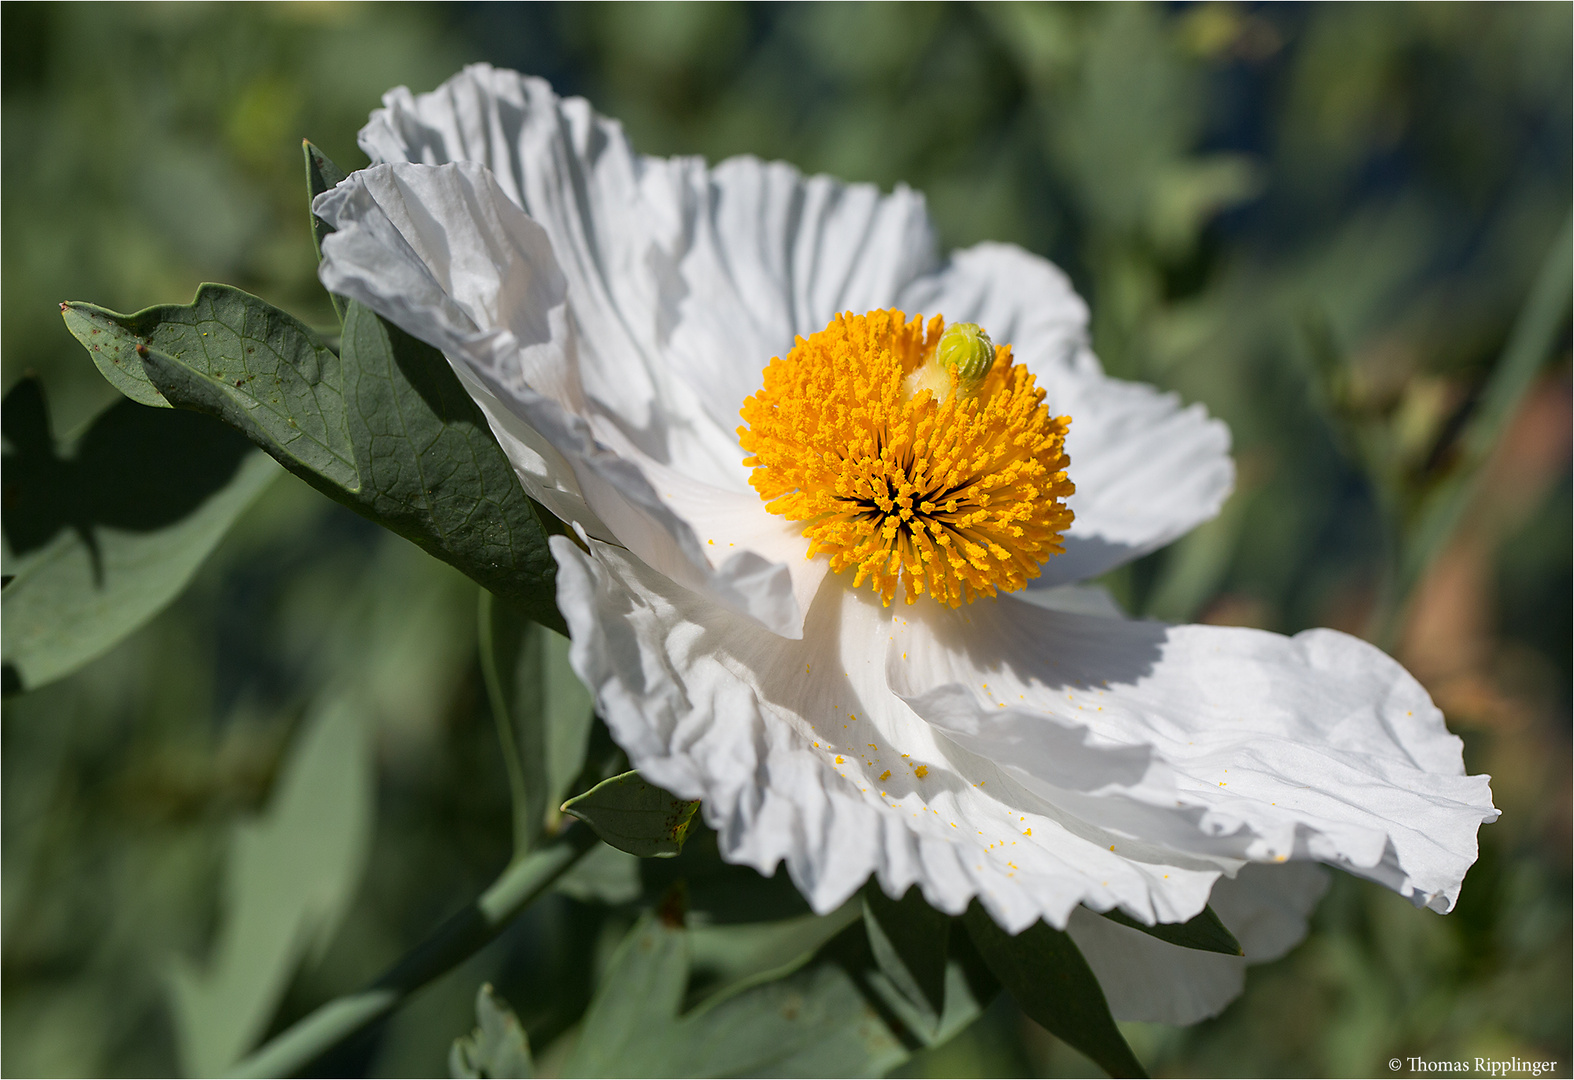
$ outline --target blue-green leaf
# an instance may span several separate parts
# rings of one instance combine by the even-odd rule
[[[862,902],[855,898],[827,915],[804,914],[776,920],[723,924],[695,919],[688,928],[691,969],[690,999],[698,988],[708,997],[787,975],[801,966],[824,945],[862,917]],[[694,891],[690,891],[690,910],[699,914]]]
[[[175,966],[173,988],[178,1047],[188,1076],[219,1076],[242,1056],[265,1030],[301,957],[309,952],[320,955],[339,924],[360,881],[370,841],[373,810],[372,733],[357,693],[341,692],[322,699],[308,716],[277,782],[264,815],[237,827],[226,868],[223,918],[211,954],[201,968],[184,961]]]
[[[513,804],[516,852],[527,851],[560,820],[559,806],[583,768],[592,724],[592,699],[567,662],[568,638],[537,624],[522,613],[482,589],[478,629],[483,673],[503,748]]]
[[[138,400],[160,400],[223,419],[319,490],[448,562],[534,619],[562,629],[555,605],[554,568],[541,518],[480,412],[438,351],[393,327],[357,304],[348,306],[339,353],[292,317],[235,288],[203,285],[192,305],[155,307],[127,316],[82,303],[62,306],[68,325],[113,383]]]
[[[643,860],[603,843],[598,843],[591,852],[558,880],[555,889],[582,902],[615,905],[627,904],[638,899],[644,891],[641,873]]]
[[[882,1076],[908,1056],[908,1052],[844,968],[828,959],[817,959],[780,978],[763,981],[705,1003],[684,1018],[674,1038],[667,1075],[707,1077],[744,1076]]]
[[[346,174],[318,148],[308,140],[302,140],[309,200],[332,188],[346,178]],[[333,231],[332,227],[314,214],[309,214],[309,221],[312,231],[314,245],[320,261],[322,240]],[[342,321],[345,313],[343,298],[333,297],[334,303]]]
[[[450,1049],[449,1071],[454,1080],[473,1080],[534,1077],[534,1067],[527,1036],[513,1011],[505,1001],[496,995],[490,983],[483,983],[476,996],[477,1027],[470,1035],[457,1038]]]
[[[440,352],[388,323],[366,308],[352,303],[344,321],[343,350],[348,425],[363,485],[359,501],[366,515],[450,563],[533,619],[566,633],[555,599],[555,563],[547,546],[543,522],[479,410]]]
[[[564,812],[586,821],[603,841],[614,847],[641,857],[671,857],[681,851],[690,824],[699,805],[698,801],[681,799],[647,782],[634,770],[601,782],[588,791],[565,802],[562,808]]]
[[[1146,1076],[1145,1070],[1132,1052],[1111,1015],[1100,985],[1069,935],[1040,921],[1014,937],[1001,929],[976,901],[962,918],[982,958],[1027,1015],[1116,1077]]]
[[[908,1053],[832,950],[801,951],[797,961],[713,997],[686,1015],[678,1015],[689,973],[689,932],[671,918],[648,914],[633,928],[609,965],[563,1073],[570,1076],[880,1076],[902,1061]]]
[[[1241,957],[1244,953],[1238,941],[1209,905],[1203,911],[1186,923],[1161,923],[1150,926],[1142,923],[1117,909],[1102,913],[1106,918],[1177,946]]]
[[[138,337],[105,318],[109,313],[93,305],[65,303],[61,305],[62,317],[69,331],[84,347],[101,374],[120,392],[137,403],[158,408],[173,408],[147,376],[142,366],[138,348],[145,345]]]
[[[325,490],[359,496],[361,483],[351,442],[340,357],[296,319],[253,296],[224,285],[201,285],[192,305],[163,305],[125,316],[83,302],[62,305],[67,326],[109,377],[103,357],[112,357],[122,381],[109,380],[121,388],[126,379],[145,381],[163,402],[216,415],[245,434],[290,469]]]
[[[597,1077],[678,1075],[667,1064],[678,1013],[688,979],[687,937],[681,925],[654,914],[644,916],[628,934],[613,957],[585,1016],[580,1036],[563,1070],[566,1076]]]
[[[103,653],[153,617],[179,594],[240,514],[279,473],[274,463],[225,426],[195,414],[154,411],[125,400],[103,412],[73,445],[62,449],[55,442],[38,381],[24,378],[4,399],[4,527],[8,562],[3,596],[5,692],[37,687],[62,676]]]
[[[863,893],[864,922],[871,953],[880,971],[911,1008],[913,1024],[927,1040],[936,1037],[945,1008],[947,959],[950,918],[928,906],[917,887],[912,889],[900,900],[890,900],[875,883],[871,883]]]

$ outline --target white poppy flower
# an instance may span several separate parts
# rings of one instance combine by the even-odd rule
[[[1477,826],[1495,818],[1486,776],[1465,776],[1460,745],[1418,682],[1377,648],[1328,629],[1294,635],[1128,620],[1081,580],[1160,547],[1216,514],[1234,483],[1225,426],[1163,392],[1106,377],[1086,344],[1086,309],[1056,267],[1011,245],[982,244],[938,261],[921,196],[901,186],[890,194],[742,156],[719,163],[637,156],[618,125],[536,79],[475,65],[429,95],[393,90],[360,136],[375,164],[319,197],[313,209],[338,230],[324,242],[323,282],[442,349],[482,408],[532,496],[576,528],[582,543],[554,537],[559,606],[573,633],[571,660],[633,764],[653,782],[702,804],[727,859],[770,873],[782,862],[815,910],[831,911],[873,874],[893,897],[916,884],[935,908],[958,913],[975,897],[1013,933],[1041,918],[1073,932],[1121,1016],[1184,1022],[1215,1012],[1239,990],[1240,960],[1178,949],[1084,913],[1118,907],[1145,923],[1188,920],[1214,898],[1253,956],[1270,957],[1298,939],[1321,880],[1273,863],[1328,862],[1447,912],[1476,853]],[[949,380],[932,358],[941,323],[977,323],[1001,347],[985,381]]]

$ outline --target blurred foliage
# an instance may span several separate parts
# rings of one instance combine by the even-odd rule
[[[1488,454],[1462,522],[1408,595],[1395,595],[1396,561],[1426,497],[1461,473],[1463,440],[1569,207],[1571,66],[1569,5],[512,5],[7,5],[1,9],[3,384],[37,372],[64,440],[116,397],[59,322],[59,301],[86,298],[119,311],[189,300],[200,280],[230,281],[326,328],[335,318],[314,278],[298,143],[307,135],[345,168],[362,162],[352,136],[387,87],[428,89],[475,58],[541,74],[621,120],[644,152],[783,157],[806,169],[924,190],[946,246],[1000,238],[1053,257],[1090,301],[1097,350],[1111,372],[1168,386],[1229,422],[1241,471],[1240,489],[1220,519],[1107,582],[1134,611],[1291,631],[1317,624],[1376,634],[1381,626],[1466,740],[1467,766],[1491,773],[1503,820],[1487,828],[1456,912],[1440,919],[1375,886],[1340,876],[1299,950],[1249,976],[1246,994],[1218,1019],[1186,1030],[1127,1024],[1133,1047],[1155,1073],[1177,1075],[1368,1075],[1390,1056],[1570,1058],[1570,379],[1568,325]],[[270,1032],[373,975],[489,881],[512,851],[509,790],[476,646],[476,588],[455,572],[286,476],[253,504],[180,600],[149,626],[71,678],[6,702],[3,725],[3,1060],[6,1075],[162,1075],[206,1060],[180,1040],[181,986],[222,985],[248,874],[291,809],[291,761],[347,687],[376,764],[361,788],[374,824],[362,830],[346,805],[338,874],[287,900],[298,924],[276,986],[247,1005]],[[435,1076],[476,1021],[476,987],[489,979],[518,1015],[543,1073],[560,1068],[593,986],[641,903],[686,875],[696,930],[693,983],[739,977],[728,922],[802,910],[789,888],[716,863],[714,840],[698,828],[681,857],[653,866],[594,858],[493,944],[329,1063],[341,1072]],[[1031,1075],[1093,1068],[1001,999],[961,1035],[901,1066],[906,1075]]]

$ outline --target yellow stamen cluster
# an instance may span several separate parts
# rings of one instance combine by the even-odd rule
[[[950,380],[951,392],[936,393],[936,353],[945,325],[940,315],[924,321],[895,310],[841,315],[766,367],[763,388],[744,402],[739,435],[754,486],[772,512],[803,523],[810,556],[825,552],[834,571],[854,570],[854,588],[868,581],[889,606],[901,581],[909,605],[925,592],[953,607],[982,596],[1019,589],[1040,572],[1039,563],[1061,550],[1062,534],[1073,518],[1063,501],[1074,491],[1063,446],[1069,417],[1051,417],[1031,372],[1012,362],[1010,346],[997,346],[988,372],[965,393],[956,392],[955,372],[939,376]]]

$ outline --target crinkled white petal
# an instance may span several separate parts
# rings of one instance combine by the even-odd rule
[[[697,158],[658,159],[635,154],[618,123],[598,115],[582,99],[560,99],[543,80],[474,64],[428,95],[392,90],[361,133],[361,145],[376,161],[480,162],[495,174],[500,189],[543,227],[564,273],[577,332],[579,377],[587,393],[645,454],[722,488],[745,479],[733,434],[742,400],[758,388],[764,364],[839,313],[892,306],[981,323],[1038,374],[1052,408],[1074,418],[1067,444],[1077,489],[1065,553],[1044,564],[1045,585],[1079,581],[1162,546],[1216,513],[1234,484],[1227,429],[1196,406],[1183,410],[1175,396],[1105,376],[1086,345],[1086,307],[1051,263],[1007,244],[981,244],[934,268],[934,240],[921,197],[901,186],[890,195],[745,156],[708,168]]]
[[[1485,777],[1463,777],[1459,747],[1422,691],[1393,661],[1359,641],[1325,630],[1289,639],[1266,633],[1076,616],[1004,599],[954,611],[927,604],[889,610],[863,591],[825,586],[809,611],[802,640],[787,642],[683,589],[621,550],[590,540],[590,553],[555,537],[560,607],[572,631],[571,659],[636,768],[677,794],[700,799],[727,858],[770,872],[782,861],[816,910],[834,909],[872,873],[893,896],[917,882],[935,907],[956,913],[976,895],[999,923],[1015,932],[1040,917],[1063,927],[1078,903],[1100,911],[1117,906],[1144,921],[1180,922],[1200,912],[1216,879],[1250,863],[1312,858],[1353,869],[1439,910],[1448,909],[1474,853],[1477,826],[1495,817]]]
[[[1053,585],[1086,579],[1167,544],[1217,514],[1235,483],[1228,428],[1198,405],[1183,408],[1176,395],[1106,376],[1087,345],[1087,310],[1063,273],[1047,261],[1008,244],[987,243],[954,253],[940,272],[910,284],[900,300],[908,310],[940,311],[950,321],[978,321],[997,342],[1010,342],[1017,359],[1034,371],[1052,413],[1072,417],[1065,445],[1071,462],[1068,474],[1078,490],[1067,502],[1076,517],[1065,539],[1064,553],[1047,560],[1036,584]]]
[[[505,380],[511,368],[517,383],[561,400],[582,397],[562,354],[568,343],[564,282],[541,230],[487,198],[485,177],[474,172],[440,176],[430,171],[379,169],[358,172],[314,202],[314,212],[339,230],[324,243],[323,281],[331,291],[363,302],[415,336],[444,349],[463,383],[482,409],[530,494],[562,519],[578,521],[596,535],[608,535],[586,505],[572,469],[558,450],[505,404],[490,384]]]
[[[934,239],[921,196],[902,186],[887,196],[871,185],[805,175],[788,165],[739,156],[709,169],[699,157],[655,158],[634,153],[619,123],[599,115],[582,98],[559,98],[545,81],[476,63],[428,94],[391,90],[359,137],[373,161],[479,162],[496,174],[500,188],[544,228],[565,275],[583,341],[580,362],[587,391],[629,426],[632,438],[698,406],[716,430],[732,435],[743,399],[759,388],[763,367],[801,335],[822,329],[837,312],[887,306],[907,283],[935,266]],[[721,466],[742,476],[741,456],[729,442]],[[645,446],[653,457],[679,463],[674,449]]]
[[[1276,960],[1305,937],[1308,916],[1327,888],[1327,872],[1315,864],[1291,863],[1280,865],[1247,865],[1236,878],[1219,880],[1209,902],[1243,947],[1244,956],[1237,957],[1179,947],[1113,922],[1083,907],[1073,914],[1067,929],[1098,979],[1116,1018],[1185,1026],[1218,1014],[1243,988],[1246,965]]]
[[[1449,910],[1476,852],[1477,827],[1496,818],[1486,776],[1464,776],[1461,748],[1421,686],[1392,659],[1365,642],[1331,630],[1311,630],[1291,638],[1255,630],[1097,618],[1044,609],[1009,596],[963,608],[954,618],[913,618],[888,662],[891,686],[921,716],[958,746],[997,762],[1035,795],[1112,835],[1219,862],[1315,859],[1370,877],[1437,911]],[[1069,729],[1109,755],[1128,754],[1132,769],[1100,773],[1106,785],[1094,791],[1061,750]],[[1127,907],[1145,921],[1190,917],[1195,911],[1165,912],[1156,893],[1154,908]]]
[[[787,642],[671,582],[622,551],[591,540],[589,555],[564,538],[552,539],[559,566],[559,603],[572,632],[571,660],[633,764],[659,785],[701,800],[706,819],[718,832],[724,856],[768,873],[781,861],[816,910],[831,911],[874,873],[893,896],[917,882],[932,905],[956,913],[977,895],[1000,923],[1015,932],[1042,917],[1061,927],[1080,902],[1180,920],[1201,909],[1220,870],[1239,864],[1144,846],[1070,816],[1023,787],[997,763],[952,746],[889,689],[885,656],[902,636],[904,618],[864,592],[823,587],[808,615],[803,640]],[[1149,753],[1089,746],[1082,730],[1068,726],[1053,739],[1070,786],[1141,778]]]
[[[386,165],[358,172],[316,201],[313,210],[337,230],[324,241],[323,281],[333,292],[356,299],[445,352],[484,411],[532,495],[567,520],[579,522],[593,535],[614,539],[671,577],[789,637],[801,632],[802,611],[824,573],[824,565],[804,559],[805,542],[765,508],[747,484],[720,486],[647,456],[587,393],[577,376],[578,340],[563,278],[541,229],[499,190],[491,174],[473,163],[446,166]]]
[[[362,288],[382,298],[381,312],[433,341],[433,319],[401,308],[424,307],[440,313],[454,300],[475,325],[443,339],[451,357],[470,361],[463,377],[534,494],[555,512],[639,553],[650,565],[791,637],[799,632],[803,609],[825,571],[824,560],[805,561],[802,533],[767,515],[748,482],[735,432],[741,400],[757,388],[767,360],[844,308],[876,307],[933,264],[933,241],[920,197],[905,188],[884,196],[875,187],[801,175],[789,166],[739,157],[708,171],[699,159],[655,159],[633,154],[619,127],[576,99],[558,99],[545,82],[477,64],[429,95],[394,90],[361,135],[367,152],[384,160],[483,164],[492,173],[488,188],[456,199],[403,163],[393,175],[406,177],[396,199],[374,198],[412,252],[463,297],[432,289],[419,272],[390,273],[372,244],[364,244],[359,270],[347,270],[349,244],[330,242],[323,279],[348,296],[356,280],[388,274],[391,288]],[[516,252],[484,234],[469,249],[499,264],[497,273],[476,272],[448,282],[445,266],[472,213],[478,233],[494,233],[511,214],[487,201],[500,192],[545,237],[554,262],[552,295],[506,290]],[[551,305],[551,351],[539,349],[536,365],[511,363],[504,340],[483,343],[474,336],[517,318],[520,304]],[[352,210],[354,199],[329,192],[317,209],[328,219]],[[350,179],[351,185],[390,187],[375,168]],[[563,415],[552,414],[532,393],[555,401]]]

